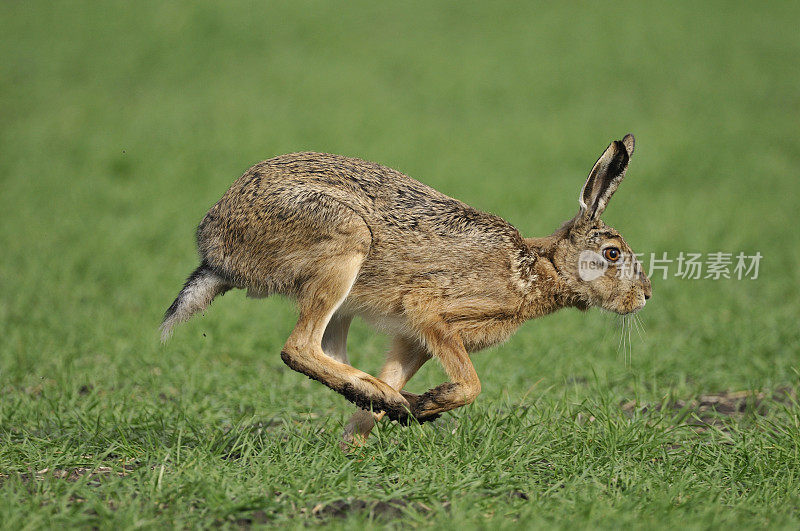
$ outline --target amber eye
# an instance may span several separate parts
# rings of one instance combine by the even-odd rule
[[[610,262],[615,262],[619,260],[621,254],[619,249],[615,247],[610,247],[603,250],[603,257]]]

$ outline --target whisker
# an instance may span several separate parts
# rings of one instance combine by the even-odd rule
[[[628,366],[628,359],[627,333],[628,321],[627,316],[623,316],[622,323],[623,321],[622,332],[623,340],[622,344],[623,352],[622,351],[623,357],[623,361],[626,367]]]
[[[627,316],[621,314],[620,319],[620,340],[618,346],[618,350],[622,355],[623,359],[623,363],[627,366],[629,366],[628,359],[628,349],[629,337],[628,333],[629,329],[629,322]]]
[[[632,366],[633,348],[633,335],[632,331],[634,328],[643,344],[646,338],[645,331],[640,319],[636,314],[618,315],[614,315],[615,325],[619,331],[619,338],[617,348],[617,352],[622,354],[623,361],[627,367]]]
[[[631,333],[631,329],[632,327],[630,322],[631,320],[629,317],[628,322],[628,327],[627,333],[628,337],[629,355],[629,361],[628,366],[630,367],[632,364],[632,348]]]
[[[637,314],[637,320],[640,325],[642,329],[642,331],[646,336],[646,328],[643,319],[639,316]]]
[[[641,324],[640,319],[638,316],[634,315],[633,322],[636,328],[636,331],[640,339],[644,344],[645,341],[645,337],[644,339],[645,333]]]

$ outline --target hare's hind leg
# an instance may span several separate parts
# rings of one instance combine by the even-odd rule
[[[382,381],[326,355],[322,347],[325,331],[336,311],[347,296],[357,276],[366,253],[351,252],[351,254],[328,257],[321,256],[315,268],[314,276],[306,280],[297,298],[300,314],[297,324],[284,346],[281,357],[288,366],[331,388],[362,408],[386,412],[390,418],[402,420],[407,418],[410,408],[405,398],[397,391]]]
[[[349,364],[347,353],[347,337],[352,318],[350,315],[344,315],[339,311],[334,313],[325,329],[321,343],[321,347],[325,354],[332,358],[345,364]]]
[[[405,385],[431,356],[425,347],[419,342],[398,336],[394,338],[393,344],[386,361],[378,377],[399,392]],[[376,423],[384,416],[384,412],[372,411],[361,409],[354,413],[344,431],[342,443],[342,448],[346,451],[350,446],[363,444]]]

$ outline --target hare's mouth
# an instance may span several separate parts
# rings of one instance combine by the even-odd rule
[[[638,313],[640,311],[646,306],[646,299],[643,295],[639,295],[633,304],[620,304],[615,307],[601,306],[604,310],[615,313],[621,316],[626,316]]]
[[[642,299],[639,304],[630,311],[626,313],[626,315],[631,314],[635,314],[642,310],[645,306],[647,297],[642,296]]]
[[[630,315],[635,314],[642,310],[645,306],[646,304],[646,300],[642,296],[642,300],[635,306],[628,311],[620,313],[622,314],[620,315]]]

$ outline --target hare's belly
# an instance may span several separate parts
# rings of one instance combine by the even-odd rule
[[[391,335],[406,337],[414,337],[418,334],[412,328],[406,315],[390,315],[367,311],[362,310],[358,315],[372,326]]]
[[[340,312],[352,316],[358,316],[377,329],[392,335],[413,338],[423,338],[427,325],[443,324],[460,336],[467,352],[475,352],[505,342],[516,331],[523,321],[517,313],[497,306],[485,307],[483,311],[476,312],[475,301],[464,301],[464,305],[460,307],[458,301],[450,300],[447,310],[439,304],[441,300],[428,299],[428,304],[419,300],[415,301],[413,296],[405,297],[406,306],[400,301],[393,301],[388,298],[370,300],[351,296],[343,302]]]
[[[462,323],[460,327],[460,336],[467,352],[476,352],[502,343],[508,340],[520,325],[517,321],[510,319],[506,321],[497,321],[471,324]],[[415,328],[407,315],[389,315],[366,311],[352,313],[358,315],[375,328],[391,335],[412,338],[421,337],[422,331]]]

